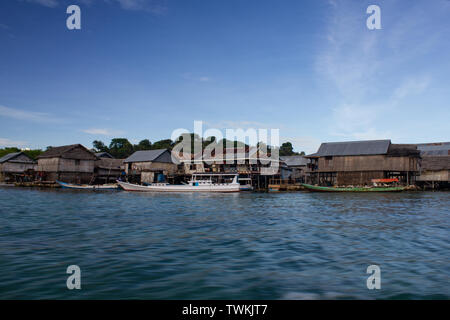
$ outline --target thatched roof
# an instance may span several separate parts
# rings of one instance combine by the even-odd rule
[[[421,169],[426,171],[427,170],[450,170],[450,156],[422,156]]]
[[[96,160],[97,158],[94,153],[80,144],[72,144],[74,145],[69,145],[56,147],[52,147],[36,158],[38,159],[49,158],[63,158],[67,159],[86,160]]]
[[[412,144],[391,144],[388,151],[388,155],[391,156],[410,156],[419,157],[420,155],[420,150],[418,150],[416,145]]]

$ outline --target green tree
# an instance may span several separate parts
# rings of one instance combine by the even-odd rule
[[[109,153],[118,159],[121,159],[129,157],[134,151],[134,148],[132,144],[125,138],[113,138],[109,146]]]
[[[31,150],[25,150],[24,153],[31,158],[35,160],[36,160],[37,157],[43,153],[44,152],[40,149],[35,149]]]
[[[109,149],[102,141],[96,140],[92,142],[94,149],[98,152],[109,152]]]
[[[134,149],[135,151],[144,150],[150,150],[152,149],[152,145],[149,139],[143,139],[145,140],[141,140],[137,145],[134,145]]]
[[[6,147],[2,149],[0,149],[0,158],[10,153],[18,152],[21,150],[15,147]]]
[[[164,139],[166,140],[162,140],[156,141],[156,142],[152,144],[152,149],[167,149],[172,150],[174,144],[172,140],[170,139]]]
[[[295,152],[293,151],[293,147],[291,142],[286,142],[282,144],[279,150],[279,155],[282,156],[290,156],[295,155]]]

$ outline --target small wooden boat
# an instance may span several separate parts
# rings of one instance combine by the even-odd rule
[[[111,184],[95,185],[77,184],[73,184],[67,183],[60,181],[55,181],[63,188],[73,189],[82,190],[93,190],[97,191],[98,190],[115,190],[119,189],[119,185],[117,184]]]
[[[302,184],[302,186],[306,189],[310,191],[323,192],[398,192],[403,191],[407,189],[407,187],[401,186],[397,187],[393,186],[383,187],[379,186],[375,187],[328,187],[318,186],[306,184]]]
[[[240,192],[240,185],[237,180],[238,176],[237,174],[194,174],[189,182],[190,183],[177,185],[165,183],[152,183],[144,185],[139,185],[121,181],[116,182],[126,191],[153,192]]]

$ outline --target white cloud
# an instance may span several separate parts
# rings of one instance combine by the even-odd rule
[[[204,75],[201,76],[197,75],[193,75],[193,74],[188,72],[181,75],[184,79],[193,81],[204,82],[208,82],[212,81],[212,78],[208,76]]]
[[[57,6],[58,6],[58,1],[56,0],[27,0],[25,1],[35,3],[48,7],[53,8]]]
[[[395,89],[393,96],[394,99],[401,99],[411,95],[419,94],[423,92],[423,91],[427,89],[432,79],[428,76],[424,76],[422,77],[415,77],[406,79],[397,89]]]
[[[168,9],[166,4],[167,0],[101,0],[97,0],[94,2],[114,3],[118,3],[123,10],[144,11],[150,12],[157,15],[166,13]],[[57,7],[59,4],[59,2],[64,2],[64,6],[65,5],[73,4],[68,0],[63,1],[53,0],[25,0],[27,2],[39,4],[46,7],[53,8]],[[95,0],[77,0],[85,5],[91,5]],[[24,0],[18,0],[23,2]]]
[[[257,129],[259,128],[264,129],[268,129],[273,128],[268,125],[260,122],[252,121],[241,120],[237,121],[229,120],[230,121],[225,120],[224,121],[214,122],[204,122],[205,125],[210,128],[225,129],[242,129],[244,130],[254,128],[252,129]]]
[[[299,152],[303,151],[307,154],[315,153],[318,149],[321,143],[320,139],[304,136],[306,137],[280,137],[280,145],[285,142],[291,142],[293,146],[294,150],[294,151]]]
[[[164,0],[116,0],[124,10],[138,10],[147,11],[156,14],[162,14],[166,13],[167,9],[166,1]]]
[[[25,141],[13,140],[6,138],[0,138],[0,147],[22,147],[26,145],[28,143]]]
[[[98,135],[111,136],[123,134],[123,131],[119,131],[107,129],[97,128],[90,128],[92,129],[88,129],[82,130],[82,132],[93,135]]]
[[[329,2],[331,11],[330,23],[326,37],[327,42],[318,56],[316,66],[320,79],[325,81],[327,87],[336,89],[337,98],[334,106],[331,106],[331,115],[329,129],[331,135],[347,139],[376,139],[387,138],[391,131],[382,129],[390,119],[386,119],[386,114],[392,114],[392,110],[407,112],[408,105],[403,101],[408,97],[425,93],[433,78],[409,66],[416,58],[423,59],[423,54],[443,35],[436,32],[410,32],[414,30],[430,30],[427,26],[431,16],[436,15],[439,10],[424,8],[431,13],[424,18],[422,5],[411,5],[401,11],[401,15],[395,16],[399,10],[392,7],[393,3],[381,2],[382,18],[390,24],[383,24],[383,30],[368,30],[365,26],[365,17],[361,7],[345,1],[334,0]],[[397,126],[397,132],[402,131]]]
[[[52,122],[62,121],[62,119],[57,118],[50,114],[46,113],[30,111],[23,110],[6,107],[0,105],[0,117],[6,117],[18,120],[30,121],[35,122],[41,123]]]

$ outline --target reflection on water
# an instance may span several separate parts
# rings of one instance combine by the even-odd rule
[[[225,194],[179,194],[108,192],[80,192],[64,190],[37,190],[0,187],[0,298],[94,299],[278,299],[417,298],[450,298],[449,240],[450,194],[445,192],[427,193],[332,194],[304,193],[259,194],[255,193]],[[73,263],[81,267],[81,290],[67,290],[65,269]],[[366,269],[371,263],[381,266],[381,290],[368,290],[366,286]]]

